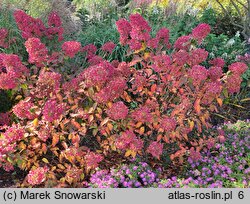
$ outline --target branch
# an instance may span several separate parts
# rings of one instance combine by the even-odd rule
[[[230,18],[231,22],[233,25],[238,27],[242,29],[244,29],[244,26],[234,23],[234,21],[232,17],[228,11],[221,3],[219,0],[216,0],[216,1],[220,6],[226,15]],[[250,4],[250,0],[248,0],[249,2]],[[242,17],[241,20],[243,20]]]
[[[238,15],[239,15],[242,20],[243,18],[243,16],[239,8],[235,3],[233,0],[230,0],[230,2],[231,2],[238,13]]]
[[[216,1],[220,6],[226,15],[227,14],[230,18],[231,20],[231,15],[229,13],[221,3],[219,0],[216,0]],[[250,0],[249,0],[249,1],[250,1]]]
[[[234,0],[241,5],[241,6],[247,10],[248,10],[248,6],[247,6],[239,0]],[[249,1],[250,0],[248,0],[248,1]]]

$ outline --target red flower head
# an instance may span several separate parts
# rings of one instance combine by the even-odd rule
[[[154,63],[152,66],[153,69],[157,72],[162,72],[168,70],[169,67],[171,63],[171,58],[167,55],[158,55],[153,57]]]
[[[6,89],[6,90],[15,88],[18,84],[19,82],[18,80],[24,75],[28,73],[28,69],[23,65],[20,59],[17,55],[11,54],[0,54],[0,89]]]
[[[39,38],[29,38],[25,43],[25,45],[26,49],[29,54],[29,62],[32,63],[36,64],[37,67],[40,67],[45,66],[46,63],[48,58],[48,51],[45,45],[42,43],[41,42]]]
[[[227,78],[226,87],[229,93],[231,94],[236,93],[240,91],[240,88],[242,80],[241,76],[240,76],[236,74],[235,74],[233,75],[232,75]]]
[[[107,113],[110,118],[114,120],[125,119],[128,114],[128,109],[126,105],[121,101],[114,103],[111,108],[107,110]]]
[[[207,24],[204,23],[200,24],[195,28],[193,29],[192,33],[192,37],[198,40],[199,43],[201,43],[206,37],[210,32],[211,31],[211,27]]]
[[[18,27],[22,32],[22,37],[27,40],[29,38],[37,37],[38,38],[44,36],[46,29],[46,28],[41,20],[42,19],[37,19],[33,18],[25,13],[24,11],[20,10],[16,10],[14,13],[14,17],[17,25]]]
[[[97,168],[99,163],[104,159],[102,155],[92,152],[90,152],[83,158],[85,158],[85,162],[86,162],[87,169],[93,169]]]
[[[145,31],[150,32],[151,30],[151,28],[148,23],[141,15],[137,13],[138,14],[134,14],[130,15],[130,24],[132,28],[133,29],[141,31]]]
[[[33,170],[30,170],[28,175],[27,176],[27,180],[29,184],[34,185],[38,185],[42,183],[46,180],[46,174],[48,170],[48,168],[46,167],[39,167]]]
[[[101,48],[102,50],[108,52],[108,53],[112,53],[114,49],[116,46],[116,44],[112,42],[107,42],[104,44],[103,45]]]
[[[232,72],[232,73],[237,75],[241,75],[246,71],[248,67],[245,63],[240,62],[236,62],[232,64],[227,68]]]
[[[84,46],[81,50],[81,52],[86,52],[87,54],[87,59],[91,59],[94,55],[95,57],[96,50],[97,52],[97,47],[95,45],[91,44]]]
[[[206,91],[204,95],[202,101],[202,103],[207,105],[212,103],[213,100],[219,96],[222,90],[222,83],[220,81],[216,81],[214,82],[210,82],[206,84],[205,83]]]
[[[48,17],[48,25],[51,27],[61,27],[62,25],[61,19],[57,12],[51,12]]]
[[[60,117],[63,113],[65,109],[65,108],[64,104],[58,104],[56,100],[52,99],[51,99],[46,102],[42,112],[45,120],[49,122],[53,122],[55,120],[59,119]]]
[[[125,78],[121,77],[116,77],[107,83],[107,84],[100,92],[95,95],[95,100],[99,103],[105,103],[109,101],[112,101],[121,96],[126,88],[127,88],[127,84]]]
[[[143,142],[139,137],[138,139],[134,133],[134,132],[128,130],[125,132],[123,132],[121,136],[117,139],[116,143],[115,143],[117,148],[123,150],[130,150],[128,149],[135,151],[135,152],[140,151],[143,147]]]
[[[188,52],[185,50],[179,50],[179,51],[174,53],[172,57],[173,57],[173,61],[175,62],[180,66],[182,66],[186,64],[190,61],[190,57]]]
[[[90,66],[94,66],[99,64],[105,60],[100,56],[96,55],[94,56],[92,56],[92,57],[88,59],[88,62]]]
[[[151,154],[151,155],[155,157],[159,160],[160,160],[160,156],[162,155],[163,149],[163,144],[162,144],[158,142],[154,141],[152,142],[151,142],[147,150],[147,152]]]
[[[216,66],[212,67],[208,70],[208,74],[210,78],[212,81],[216,81],[216,80],[220,79],[221,75],[222,77],[223,71],[221,67],[214,67]]]
[[[200,85],[202,81],[206,80],[208,76],[208,71],[205,67],[198,65],[196,65],[192,67],[193,68],[189,70],[189,75],[193,81],[193,83],[195,86],[199,86]]]
[[[56,94],[60,87],[61,78],[61,74],[54,72],[47,72],[43,70],[40,73],[39,77],[37,81],[37,89],[39,89],[37,95],[39,97],[49,96],[51,93]]]
[[[114,73],[114,69],[115,69],[110,63],[106,62],[102,62],[97,65],[91,66],[85,70],[84,70],[83,74],[85,81],[87,87],[96,86],[103,87],[108,80],[112,77]]]
[[[152,115],[149,107],[145,106],[142,107],[137,109],[133,111],[133,114],[132,112],[131,116],[135,121],[145,123],[149,122],[149,123],[153,121],[153,115]]]
[[[23,100],[21,101],[17,104],[14,106],[12,110],[15,115],[21,119],[34,119],[36,116],[36,114],[31,112],[31,111],[34,106],[34,104],[33,103],[28,101]]]
[[[178,50],[184,50],[188,51],[190,47],[191,44],[190,39],[191,41],[191,36],[182,36],[180,37],[176,40],[176,41],[174,45],[174,48]]]
[[[8,30],[5,28],[1,28],[0,31],[0,47],[7,48],[9,45],[8,38],[7,40],[8,34]]]
[[[8,127],[8,128],[4,134],[5,139],[9,142],[7,143],[10,143],[18,141],[22,139],[23,139],[25,133],[24,129],[19,127],[20,126],[14,125],[10,126],[12,127]]]
[[[163,117],[160,122],[161,127],[167,132],[170,132],[175,130],[177,124],[175,119],[171,118],[167,116],[163,116]]]
[[[121,62],[115,70],[118,76],[121,76],[126,77],[130,76],[131,72],[129,65],[125,62]]]
[[[156,37],[156,39],[160,42],[162,41],[165,45],[169,45],[169,30],[166,28],[162,28],[157,32]]]
[[[198,65],[206,60],[208,56],[208,52],[204,49],[199,48],[197,49],[192,50],[190,56],[189,61],[189,65],[191,66]]]
[[[71,58],[72,58],[80,51],[81,47],[81,43],[80,43],[76,41],[66,41],[68,42],[64,42],[62,46],[62,49],[65,55]]]
[[[190,150],[190,153],[189,158],[193,161],[195,162],[200,160],[201,159],[201,155],[199,151],[198,150],[194,150],[194,148],[193,146]]]
[[[225,64],[225,61],[221,58],[217,58],[210,60],[209,63],[214,66],[223,68]]]
[[[129,22],[125,19],[121,19],[117,21],[116,24],[118,31],[120,35],[120,43],[123,45],[125,45],[127,42],[132,28]]]

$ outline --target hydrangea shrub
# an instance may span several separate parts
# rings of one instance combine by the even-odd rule
[[[242,75],[247,67],[244,63],[236,62],[230,65],[227,73],[222,73],[221,59],[214,59],[209,68],[202,65],[208,56],[208,52],[199,47],[210,31],[209,24],[199,24],[190,35],[180,37],[173,46],[169,42],[169,32],[167,28],[161,28],[154,38],[150,34],[151,28],[146,20],[138,14],[131,15],[129,20],[121,19],[116,23],[120,36],[120,44],[130,47],[127,54],[132,57],[130,62],[121,62],[117,61],[109,62],[96,54],[97,48],[93,45],[81,46],[80,42],[72,41],[62,42],[61,49],[54,52],[51,46],[42,42],[42,38],[55,39],[61,42],[63,29],[58,16],[54,12],[50,15],[48,23],[49,27],[44,26],[41,20],[30,17],[22,11],[16,11],[15,18],[25,40],[25,46],[29,55],[28,62],[22,63],[20,56],[9,54],[0,54],[0,88],[6,90],[15,90],[20,94],[15,105],[8,115],[10,122],[1,124],[0,151],[1,166],[8,171],[13,170],[14,166],[30,172],[22,185],[66,186],[65,185],[79,186],[83,185],[84,177],[101,164],[114,152],[121,157],[142,157],[149,158],[159,163],[166,152],[172,160],[182,162],[184,157],[190,154],[193,158],[198,159],[201,149],[211,143],[212,138],[202,135],[202,131],[210,127],[210,113],[218,111],[217,107],[222,105],[224,98],[239,91]],[[83,53],[90,66],[83,70],[76,76],[66,74],[56,67],[63,68],[67,58],[74,58],[77,53]],[[112,42],[108,42],[101,48],[104,52],[111,53],[115,46]]]

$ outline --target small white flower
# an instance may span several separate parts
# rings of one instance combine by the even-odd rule
[[[153,14],[158,14],[159,12],[158,8],[155,6],[153,9]]]
[[[228,54],[227,53],[223,53],[221,57],[225,59],[227,58]]]
[[[211,58],[214,58],[215,56],[213,52],[212,52],[209,54]]]
[[[235,44],[235,40],[232,38],[227,42],[227,46],[233,46],[231,45]]]
[[[235,37],[240,37],[240,31],[237,31],[235,35]]]

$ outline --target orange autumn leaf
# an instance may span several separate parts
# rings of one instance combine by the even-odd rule
[[[125,154],[125,157],[129,157],[131,155],[132,151],[131,150],[127,150]]]
[[[151,87],[151,92],[153,92],[153,94],[156,90],[157,89],[157,85],[155,84],[154,83]]]
[[[145,127],[143,126],[141,127],[140,128],[139,133],[140,135],[144,134],[145,131]]]
[[[192,131],[194,127],[194,121],[188,120],[190,130]]]
[[[53,134],[52,141],[52,147],[55,147],[56,145],[59,141],[59,135],[57,134]]]
[[[140,128],[142,124],[142,122],[138,122],[137,124],[136,122],[135,128]]]
[[[113,127],[112,123],[107,123],[107,126],[110,131],[114,130],[113,129]]]
[[[217,101],[220,107],[222,106],[223,102],[224,101],[220,98],[216,98]]]
[[[33,121],[34,128],[35,127],[37,127],[39,123],[38,117],[37,119],[36,117]]]
[[[199,115],[201,112],[200,99],[196,99],[195,103],[194,104],[194,108],[197,114]]]

